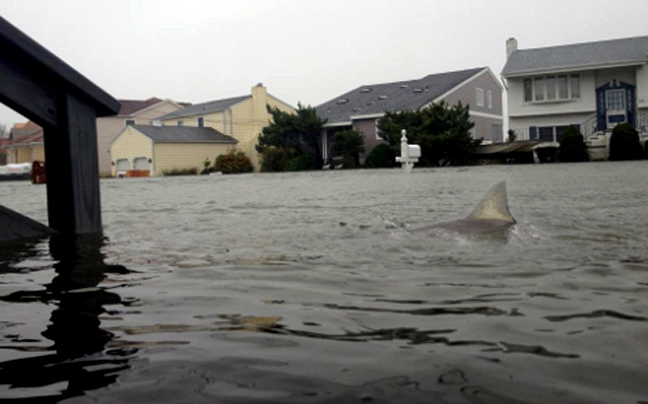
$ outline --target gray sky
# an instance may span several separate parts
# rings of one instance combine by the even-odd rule
[[[520,49],[648,34],[648,1],[642,0],[488,0],[439,1],[435,0],[180,0],[0,0],[0,15],[16,26],[118,99],[146,99],[152,96],[194,103],[248,94],[251,86],[263,81],[271,94],[295,106],[299,102],[316,106],[360,85],[413,79],[434,73],[489,65],[498,77],[505,62],[505,40],[512,35],[518,39]],[[22,118],[0,104],[0,123],[12,123]]]

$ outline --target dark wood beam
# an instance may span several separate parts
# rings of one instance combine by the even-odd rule
[[[59,120],[59,127],[45,127],[45,145],[49,226],[62,233],[83,234],[101,232],[101,217],[95,110],[76,95],[69,93],[58,96]]]
[[[28,72],[20,62],[17,62],[15,55],[8,55],[5,50],[0,58],[0,101],[22,115],[30,117],[33,121],[38,122],[54,127],[58,125],[58,113],[55,99],[56,97],[56,91],[43,76],[37,76]]]
[[[0,51],[4,57],[7,53],[21,54],[22,59],[29,61],[29,66],[22,66],[30,73],[46,72],[57,81],[76,93],[94,108],[98,117],[113,115],[121,108],[118,101],[45,48],[19,30],[0,16]]]

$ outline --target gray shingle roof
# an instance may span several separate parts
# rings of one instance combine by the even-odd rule
[[[429,103],[471,77],[483,71],[485,67],[429,75],[421,79],[372,85],[364,85],[316,107],[316,111],[320,117],[328,119],[328,124],[350,121],[350,116],[383,113],[389,111],[415,110]]]
[[[532,49],[526,49],[515,51],[508,60],[502,72],[503,76],[546,71],[554,71],[583,68],[592,68],[598,66],[621,63],[648,62],[648,36],[600,41]]]
[[[155,142],[162,143],[229,143],[236,144],[237,140],[229,136],[225,135],[210,127],[171,126],[152,126],[134,125],[133,128],[150,138]]]
[[[158,118],[160,120],[164,120],[187,117],[201,115],[225,110],[231,106],[239,103],[247,99],[252,98],[250,94],[245,96],[236,97],[212,101],[193,105],[177,110]]]

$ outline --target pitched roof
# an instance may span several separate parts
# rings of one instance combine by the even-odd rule
[[[118,114],[121,115],[130,115],[138,111],[163,101],[157,97],[153,97],[146,100],[117,100],[120,102],[121,106],[120,110]]]
[[[24,145],[27,145],[33,143],[44,143],[44,134],[42,130],[43,129],[39,129],[34,132],[21,135],[14,138],[6,142],[5,147]]]
[[[518,50],[511,54],[502,72],[503,76],[546,71],[555,71],[586,68],[593,68],[606,65],[648,62],[648,36],[636,37],[572,44],[568,45]]]
[[[212,128],[208,127],[174,126],[151,126],[135,125],[132,127],[140,132],[154,141],[160,143],[237,143],[237,140],[229,136],[223,134]]]
[[[328,119],[328,123],[347,122],[351,120],[350,116],[383,113],[389,111],[415,110],[422,107],[468,79],[486,69],[485,67],[429,75],[419,79],[390,83],[370,85],[364,85],[331,100],[316,107],[316,111],[320,117]]]
[[[206,102],[205,103],[195,104],[172,112],[158,118],[160,120],[165,120],[207,114],[224,110],[232,106],[252,97],[251,95],[230,98]]]

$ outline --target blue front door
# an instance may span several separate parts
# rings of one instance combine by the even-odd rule
[[[621,123],[631,123],[634,127],[636,114],[635,107],[635,87],[636,86],[615,80],[596,89],[597,103],[596,102],[597,114],[597,122],[598,130],[612,129],[617,125]]]

